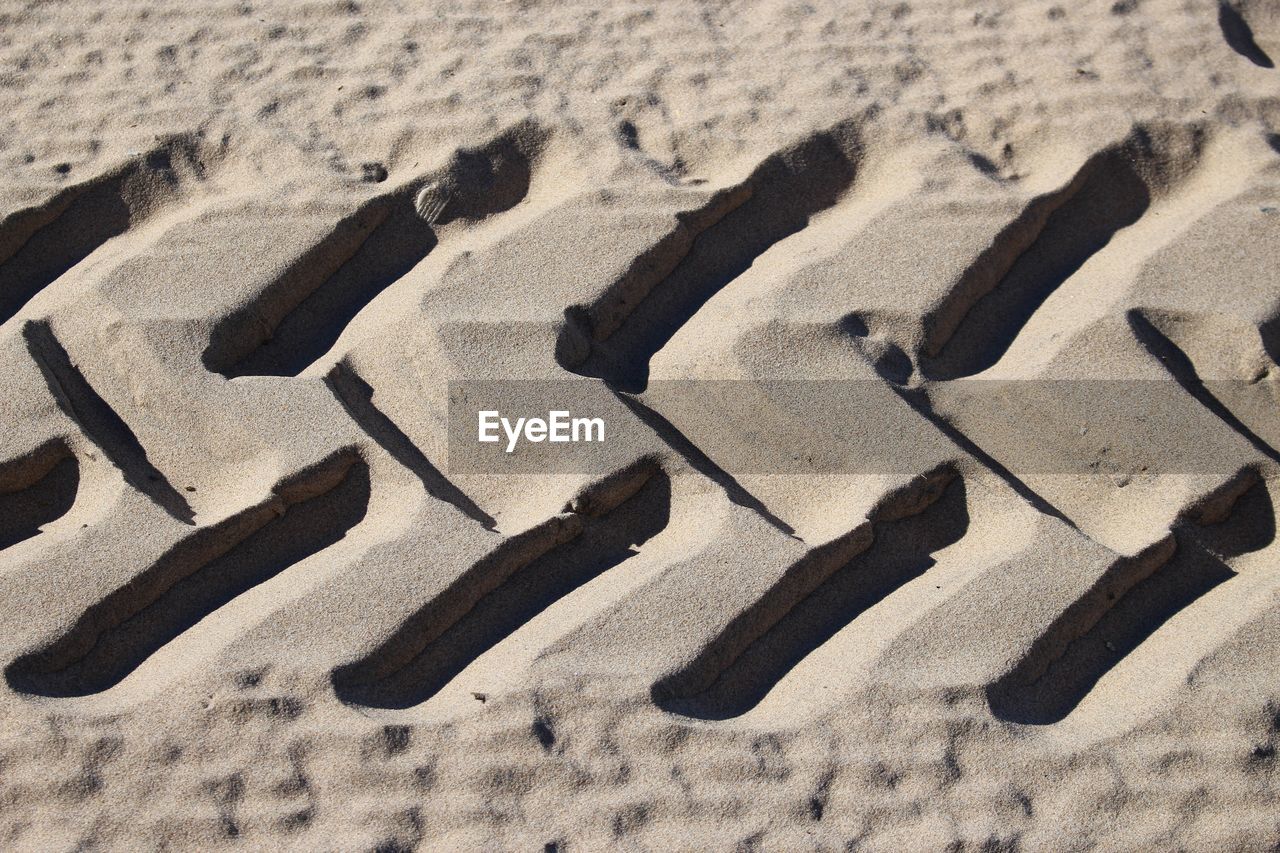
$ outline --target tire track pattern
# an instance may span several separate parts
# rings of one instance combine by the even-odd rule
[[[444,474],[390,414],[374,404],[374,388],[341,352],[315,381],[367,439],[277,482],[270,498],[188,531],[165,553],[4,669],[13,692],[67,700],[111,691],[170,645],[274,577],[323,564],[327,551],[363,522],[373,498],[376,467],[364,452],[381,452],[415,475],[429,498],[458,508],[492,547],[356,658],[332,666],[329,684],[339,700],[357,707],[404,711],[425,705],[477,661],[576,592],[640,556],[676,522],[672,482],[679,476],[733,484],[735,471],[707,477],[675,425],[654,430],[673,452],[662,460],[646,458],[592,485],[557,515],[514,535],[498,535],[496,517]],[[670,713],[716,721],[750,715],[804,660],[933,571],[939,553],[966,542],[976,479],[1009,477],[996,460],[980,458],[958,440],[957,462],[926,472],[905,488],[887,488],[862,521],[829,542],[810,547],[736,483],[732,511],[769,520],[781,566],[777,580],[682,660],[651,660],[650,699]],[[211,323],[201,359],[212,380],[307,375],[379,295],[406,277],[450,235],[524,203],[552,138],[544,128],[525,122],[474,148],[459,149],[443,168],[366,200],[250,300]],[[854,192],[867,157],[860,126],[845,122],[774,153],[739,181],[708,192],[590,302],[566,306],[547,362],[633,393],[646,389],[649,361],[714,297]],[[994,716],[1020,725],[1052,725],[1067,719],[1132,652],[1162,639],[1162,626],[1236,578],[1235,560],[1271,546],[1276,515],[1266,485],[1275,472],[1263,464],[1225,476],[1226,485],[1180,515],[1167,536],[1137,555],[1100,559],[1097,577],[1068,593],[1059,612],[980,679]],[[921,324],[919,340],[894,344],[928,381],[973,375],[999,362],[1046,300],[1198,169],[1206,142],[1201,127],[1150,126],[1091,156],[1059,189],[1031,199]],[[136,187],[205,179],[197,149],[187,142],[167,144],[123,168],[7,220],[0,234],[0,322],[6,321],[98,248],[146,219],[131,206]],[[195,523],[191,505],[150,460],[140,437],[96,389],[62,339],[58,318],[34,317],[20,325],[23,340],[60,409],[136,490],[185,526]],[[52,441],[31,457],[0,465],[0,548],[10,548],[70,511],[77,498],[80,458],[65,442]],[[1131,333],[1229,430],[1243,434],[1269,463],[1276,452],[1201,387],[1193,365],[1141,310],[1124,314]],[[847,340],[871,337],[848,309],[831,331]],[[1047,500],[1028,510],[1083,539]],[[623,595],[595,603],[595,615],[616,616],[630,600]],[[643,582],[646,595],[671,579],[660,571]]]

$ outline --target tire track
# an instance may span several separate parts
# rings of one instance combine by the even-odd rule
[[[373,390],[356,371],[347,359],[342,359],[326,376],[325,383],[359,427],[403,466],[415,474],[432,497],[450,503],[469,517],[491,530],[496,528],[496,520],[486,513],[437,469],[398,426],[373,403]]]
[[[625,275],[591,306],[568,308],[557,347],[557,357],[563,367],[583,375],[600,377],[623,390],[641,392],[647,384],[649,361],[711,297],[749,268],[769,248],[804,229],[814,215],[835,205],[854,182],[863,150],[853,124],[841,124],[764,159],[743,182],[713,195],[702,208],[678,217],[678,227],[637,258]]]
[[[1260,453],[1274,461],[1280,462],[1280,453],[1247,425],[1221,400],[1216,396],[1200,377],[1191,359],[1147,317],[1146,313],[1139,308],[1126,312],[1126,319],[1135,336],[1146,349],[1159,360],[1169,373],[1187,393],[1208,409],[1234,431],[1240,434]]]
[[[336,669],[331,676],[335,692],[344,703],[368,708],[407,709],[427,702],[470,665],[499,643],[517,643],[522,626],[582,585],[637,554],[635,548],[659,533],[667,525],[670,503],[670,482],[654,463],[644,460],[591,486],[573,501],[567,512],[510,539],[464,573],[402,624],[388,639],[366,657]]]
[[[302,254],[287,270],[246,305],[217,322],[202,357],[205,367],[228,378],[253,375],[296,376],[328,351],[354,318],[390,285],[408,273],[438,245],[437,229],[455,220],[478,220],[515,207],[525,196],[547,135],[539,126],[526,121],[479,147],[459,150],[441,172],[418,179],[364,203],[355,213],[336,224],[328,236]]]
[[[789,610],[714,677],[713,683],[691,695],[671,696],[674,683],[663,685],[664,698],[658,704],[666,710],[699,719],[720,720],[741,716],[754,708],[802,662],[858,617],[911,580],[925,574],[935,563],[932,554],[960,540],[969,528],[964,482],[953,475],[945,485],[931,487],[932,502],[905,517],[887,517],[871,525],[873,540],[866,549],[838,568]]]
[[[1033,726],[1060,723],[1089,696],[1101,679],[1145,643],[1162,643],[1161,628],[1175,616],[1191,607],[1217,587],[1237,577],[1230,564],[1233,559],[1268,546],[1275,538],[1275,512],[1265,487],[1254,470],[1247,469],[1183,518],[1171,534],[1139,559],[1119,562],[1100,578],[1094,588],[1047,628],[1016,667],[986,689],[992,711],[1001,719]]]
[[[1090,157],[1063,188],[1033,200],[1018,219],[1011,223],[974,262],[941,305],[925,318],[927,331],[921,367],[927,379],[954,379],[976,374],[994,365],[1009,348],[1038,308],[1092,257],[1105,249],[1116,233],[1145,216],[1154,201],[1185,181],[1198,164],[1207,139],[1204,129],[1194,126],[1152,125],[1136,127],[1125,140]]]
[[[210,159],[197,136],[178,136],[104,174],[65,189],[43,204],[15,212],[0,222],[0,325],[15,316],[35,295],[69,271],[105,243],[153,217],[159,208],[192,192],[194,186],[210,178]]]
[[[43,526],[63,516],[73,506],[79,487],[80,473],[78,460],[64,442],[56,440],[45,444],[24,458],[0,464],[0,551],[39,534]]]
[[[352,450],[345,450],[277,484],[270,499],[208,527],[197,530],[132,579],[85,611],[70,629],[41,648],[25,653],[6,668],[5,678],[12,689],[31,695],[64,698],[88,696],[113,688],[162,647],[241,594],[341,539],[364,515],[369,495],[368,469]]]
[[[739,716],[754,707],[793,667],[862,612],[932,565],[930,553],[960,539],[967,527],[963,483],[954,467],[944,466],[883,497],[862,524],[843,537],[813,549],[791,566],[765,594],[741,612],[689,662],[652,685],[653,702],[668,712],[701,719],[722,720]]]
[[[73,362],[46,321],[27,321],[23,327],[23,334],[30,354],[40,369],[51,392],[62,409],[121,472],[129,484],[149,497],[173,517],[187,524],[193,524],[194,512],[184,497],[151,462],[135,434],[115,410],[96,392]]]

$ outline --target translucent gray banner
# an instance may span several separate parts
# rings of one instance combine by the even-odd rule
[[[684,453],[702,454],[732,473],[787,474],[913,474],[941,459],[971,454],[990,458],[1015,474],[1140,474],[1217,473],[1278,458],[1274,448],[1280,439],[1280,389],[1275,382],[1220,381],[1185,385],[1171,380],[963,380],[930,384],[927,390],[906,390],[877,380],[653,381],[643,395],[622,395],[598,381],[484,380],[450,382],[448,470],[452,473],[606,473],[643,455],[673,447]]]

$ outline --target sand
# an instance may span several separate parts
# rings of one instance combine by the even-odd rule
[[[816,3],[275,2],[3,3],[0,18],[0,532],[0,846],[14,850],[1261,850],[1280,845],[1280,543],[1280,8],[1274,0]],[[523,473],[464,465],[449,411],[459,380],[573,381],[618,436],[589,466],[544,460]]]

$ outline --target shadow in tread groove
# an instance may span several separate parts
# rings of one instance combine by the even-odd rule
[[[27,458],[0,466],[0,550],[40,534],[42,527],[65,514],[73,504],[78,490],[80,474],[78,460],[62,442],[49,442]]]
[[[325,383],[358,426],[402,465],[418,477],[430,495],[455,506],[468,516],[490,529],[495,529],[496,522],[435,467],[400,428],[372,403],[373,390],[344,358],[326,376]]]
[[[369,707],[404,709],[427,701],[478,657],[577,588],[639,553],[634,549],[662,531],[668,522],[670,507],[670,484],[666,474],[642,470],[623,473],[608,484],[600,506],[593,500],[584,504],[576,534],[520,565],[470,604],[456,603],[452,608],[458,615],[437,620],[415,619],[412,631],[401,630],[366,659],[333,673],[335,692],[344,702]],[[402,660],[408,656],[400,646],[416,633],[421,649],[401,665],[386,666],[388,656]],[[422,644],[416,625],[432,632]],[[471,590],[450,590],[444,596]]]
[[[193,523],[194,513],[186,500],[151,463],[135,434],[106,401],[102,399],[71,360],[46,321],[29,321],[23,325],[23,334],[29,351],[42,373],[59,406],[122,473],[127,483],[149,497],[173,517],[188,524]]]
[[[654,687],[654,698],[662,709],[685,716],[709,720],[722,720],[742,715],[756,706],[794,667],[874,605],[911,580],[927,572],[935,563],[932,554],[960,540],[967,531],[969,522],[964,481],[957,477],[950,481],[942,495],[917,514],[874,524],[874,539],[869,547],[841,566],[791,608],[717,674],[697,673],[697,664]],[[691,685],[704,683],[713,678],[707,687],[690,690]]]
[[[692,216],[635,269],[612,292],[591,309],[573,308],[566,311],[566,326],[556,352],[563,366],[583,375],[601,377],[623,390],[639,392],[647,386],[650,359],[720,290],[751,267],[755,260],[772,246],[807,227],[813,215],[833,206],[854,182],[860,150],[848,127],[817,134],[797,145],[766,158],[742,184],[713,198],[705,212]],[[595,342],[588,344],[588,327],[594,325]],[[580,341],[577,345],[564,338],[571,330]]]
[[[1273,363],[1280,363],[1280,312],[1260,324],[1259,331],[1264,350]],[[1277,144],[1277,152],[1280,153],[1280,144]]]
[[[1126,313],[1126,318],[1135,336],[1142,345],[1163,364],[1175,381],[1201,404],[1221,420],[1251,443],[1256,450],[1275,461],[1280,461],[1280,453],[1239,419],[1232,411],[1209,390],[1199,376],[1191,359],[1138,309],[1132,309]]]
[[[13,317],[30,299],[108,241],[147,218],[160,200],[177,193],[184,178],[204,179],[206,170],[194,140],[179,136],[108,173],[63,190],[46,203],[11,214],[0,226],[0,325]]]
[[[395,191],[369,200],[354,214],[338,223],[325,239],[311,248],[246,306],[217,322],[202,358],[205,367],[229,378],[251,375],[295,376],[327,352],[356,315],[395,281],[403,277],[437,246],[436,228],[456,219],[478,220],[509,209],[523,200],[529,189],[535,162],[546,136],[535,124],[524,122],[481,147],[457,151],[441,175],[414,181]],[[428,222],[415,209],[415,194],[420,190],[440,196],[440,203]]]
[[[437,244],[433,230],[415,216],[408,198],[394,196],[375,199],[351,217],[341,221],[323,241],[302,256],[256,303],[218,324],[204,357],[205,365],[229,378],[251,375],[295,376],[328,350],[355,315],[387,287],[417,265]]]
[[[273,498],[209,527],[197,530],[132,580],[88,609],[68,632],[45,647],[22,656],[5,670],[10,687],[22,693],[52,697],[86,696],[114,687],[159,649],[238,596],[338,541],[365,515],[370,489],[367,466],[350,451],[343,451],[276,486]]]
[[[1137,222],[1146,213],[1155,194],[1178,181],[1198,162],[1205,134],[1196,127],[1154,126],[1136,128],[1123,143],[1092,156],[1063,190],[1035,199],[1018,219],[998,235],[991,248],[974,263],[931,319],[930,340],[921,366],[927,379],[953,379],[976,374],[996,364],[1042,304],[1092,257],[1105,248],[1118,231]]]
[[[614,389],[614,396],[651,429],[692,468],[719,485],[725,492],[730,501],[756,513],[772,526],[789,536],[795,536],[795,529],[773,514],[763,502],[744,487],[730,474],[721,468],[671,423],[657,411],[647,406],[640,399]]]
[[[1055,724],[1067,717],[1093,689],[1098,681],[1170,619],[1210,591],[1236,576],[1225,560],[1266,547],[1275,537],[1275,513],[1265,484],[1259,480],[1238,499],[1226,520],[1208,525],[1181,524],[1174,534],[1175,547],[1155,556],[1117,564],[1092,592],[1045,633],[1019,665],[987,690],[988,701],[995,715],[1007,721],[1035,725]]]
[[[1218,22],[1226,42],[1235,51],[1260,67],[1269,69],[1275,67],[1274,60],[1256,43],[1252,29],[1239,10],[1226,2],[1220,2],[1218,9]]]
[[[917,412],[932,423],[946,436],[964,451],[979,460],[984,466],[1002,479],[1016,492],[1040,512],[1058,519],[1071,526],[1077,526],[1062,511],[975,443],[963,432],[934,410],[926,389],[909,389],[899,384],[894,378],[886,377],[881,373],[895,392]]]

